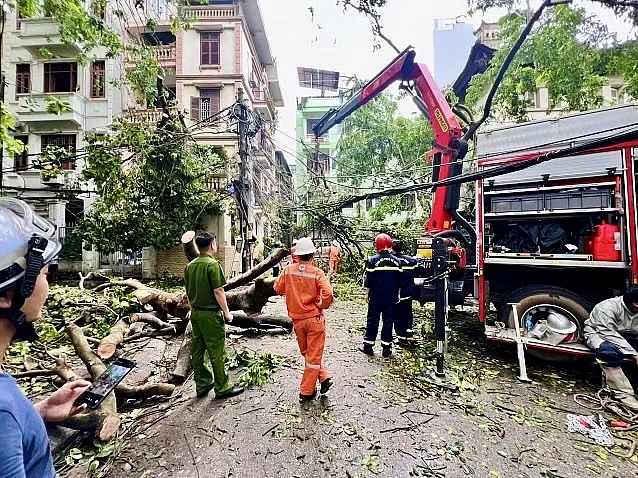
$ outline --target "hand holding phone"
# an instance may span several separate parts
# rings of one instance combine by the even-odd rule
[[[75,400],[74,405],[79,406],[85,403],[88,408],[95,409],[99,406],[106,397],[125,377],[135,366],[135,362],[129,360],[118,358],[110,365],[104,373],[100,375],[90,387]]]

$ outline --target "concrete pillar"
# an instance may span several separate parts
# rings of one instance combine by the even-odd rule
[[[64,227],[66,224],[65,218],[66,216],[65,212],[66,210],[65,208],[66,202],[61,200],[54,200],[48,202],[48,215],[49,221],[58,227]]]
[[[146,279],[154,278],[157,276],[156,265],[156,253],[155,248],[151,247],[146,247],[142,249],[142,277]]]

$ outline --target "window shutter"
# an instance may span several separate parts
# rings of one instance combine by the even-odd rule
[[[200,97],[191,97],[191,101],[190,116],[191,120],[198,121],[200,121],[200,107],[201,101]]]
[[[211,94],[210,99],[211,103],[210,108],[210,112],[211,114],[215,114],[219,112],[221,108],[220,107],[220,90],[218,89]]]

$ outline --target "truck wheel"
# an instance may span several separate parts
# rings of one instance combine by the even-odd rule
[[[509,294],[501,303],[499,320],[506,324],[508,328],[516,329],[511,303],[518,303],[517,311],[520,320],[525,324],[527,319],[531,319],[533,324],[547,316],[550,311],[563,316],[567,318],[576,325],[576,331],[565,339],[564,343],[577,342],[582,342],[584,322],[589,316],[592,305],[585,299],[569,290],[553,286],[529,285],[516,290]],[[574,360],[570,355],[529,348],[527,349],[529,354],[541,359],[551,361],[569,361]]]

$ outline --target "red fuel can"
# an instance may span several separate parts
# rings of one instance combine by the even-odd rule
[[[589,238],[586,243],[586,252],[592,254],[594,260],[601,261],[621,261],[620,240],[620,228],[618,225],[608,224],[603,221],[595,227],[595,232]]]

